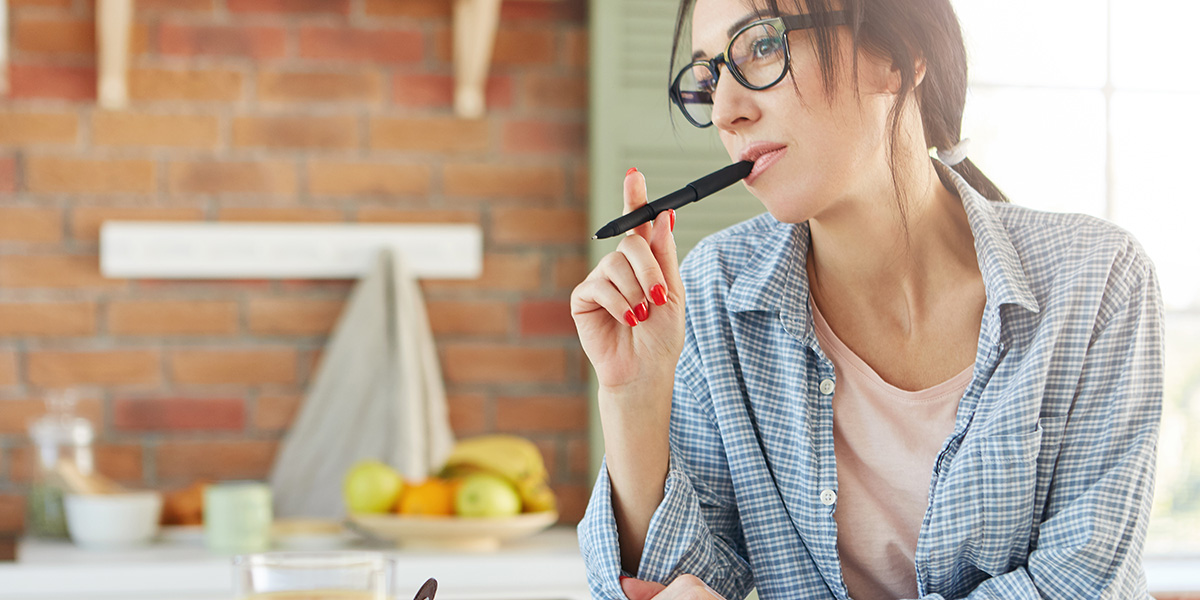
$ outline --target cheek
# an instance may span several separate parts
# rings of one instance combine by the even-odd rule
[[[784,78],[776,87],[785,90],[792,95],[798,95],[807,102],[814,104],[824,102],[825,92],[821,70],[814,57],[810,57],[805,54],[798,57],[793,52],[791,64],[791,72],[789,76]]]

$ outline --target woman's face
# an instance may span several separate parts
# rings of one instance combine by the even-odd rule
[[[851,208],[854,199],[868,199],[893,189],[886,151],[887,115],[894,98],[888,90],[893,78],[889,65],[860,51],[857,81],[860,97],[855,98],[850,37],[847,27],[838,27],[838,63],[832,100],[827,100],[814,44],[807,29],[789,32],[792,78],[785,78],[770,89],[755,91],[741,86],[723,65],[713,99],[712,120],[732,160],[756,159],[756,167],[744,183],[779,221],[797,222]],[[697,0],[693,18],[693,50],[708,59],[724,51],[731,32],[753,18],[754,9],[743,0]],[[893,77],[898,88],[899,75]]]

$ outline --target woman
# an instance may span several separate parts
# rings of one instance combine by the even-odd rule
[[[596,372],[606,457],[579,535],[595,597],[741,599],[755,586],[762,598],[1148,598],[1140,560],[1150,504],[1162,390],[1162,312],[1155,270],[1129,234],[1096,218],[1035,212],[1010,204],[964,156],[958,140],[967,81],[963,41],[949,0],[810,0],[805,3],[684,0],[676,38],[690,13],[694,59],[672,83],[671,98],[695,126],[713,125],[731,157],[756,161],[745,182],[769,213],[708,237],[678,270],[670,213],[634,231],[574,290],[571,306],[582,345]],[[627,212],[646,202],[644,178],[631,168],[623,186]]]

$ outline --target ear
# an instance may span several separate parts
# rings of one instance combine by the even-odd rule
[[[926,73],[926,60],[922,57],[918,57],[914,66],[914,88],[918,88],[921,84]]]
[[[888,92],[894,95],[899,93],[902,79],[900,69],[893,63],[888,71],[886,82],[886,88]],[[926,60],[922,57],[918,57],[914,63],[914,76],[913,89],[919,88],[926,73]]]

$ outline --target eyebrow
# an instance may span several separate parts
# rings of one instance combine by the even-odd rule
[[[757,10],[743,16],[733,23],[727,30],[726,38],[731,38],[741,29],[752,22],[766,18],[770,18],[776,16],[772,12],[765,10]],[[704,51],[697,50],[693,53],[692,58],[693,62],[705,56]]]

